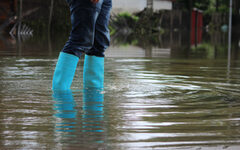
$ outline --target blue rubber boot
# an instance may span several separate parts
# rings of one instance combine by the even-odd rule
[[[62,52],[60,52],[60,53],[57,64],[55,70],[52,83],[52,89],[55,90],[69,90],[71,86],[73,78],[74,78],[75,72],[79,59],[78,57],[73,55]]]
[[[103,89],[104,83],[104,57],[100,57],[85,55],[84,65],[83,76],[83,81],[84,89],[89,88],[94,88]]]

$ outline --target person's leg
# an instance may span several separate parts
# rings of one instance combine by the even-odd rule
[[[89,0],[66,0],[69,4],[71,15],[72,30],[69,39],[65,45],[61,53],[60,53],[53,78],[52,87],[52,89],[57,90],[65,90],[70,89],[71,84],[73,79],[79,58],[85,50],[91,49],[93,45],[94,41],[95,25],[97,18],[98,17],[103,0],[99,0],[101,1],[96,5],[95,5]]]
[[[110,36],[108,27],[110,15],[110,13],[112,6],[112,0],[104,0],[101,9],[101,11],[97,19],[96,25],[95,28],[95,34],[93,47],[90,50],[86,51],[85,59],[84,64],[83,80],[84,84],[84,88],[94,87],[99,88],[103,88],[104,76],[104,53],[105,51],[108,47],[110,43]]]
[[[95,26],[98,15],[99,15],[98,6],[101,2],[97,5],[95,5],[89,0],[68,0],[69,5],[71,14],[71,19],[72,29],[69,38],[64,47],[61,51],[70,54],[72,54],[79,57],[87,50],[91,49],[93,46],[94,40]]]

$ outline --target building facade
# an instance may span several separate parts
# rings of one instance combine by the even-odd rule
[[[113,0],[113,13],[128,12],[132,13],[141,11],[148,7],[151,7],[154,11],[163,10],[172,10],[173,3],[172,0]]]

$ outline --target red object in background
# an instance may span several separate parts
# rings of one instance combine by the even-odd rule
[[[198,13],[194,10],[192,10],[191,19],[191,32],[190,30],[191,38],[191,45],[195,45],[195,39],[196,35],[195,37],[196,30],[195,32],[196,26],[196,13]]]
[[[197,28],[197,43],[201,43],[202,39],[203,25],[203,16],[202,12],[198,12],[198,19],[197,23],[198,21]]]
[[[191,45],[196,45],[200,43],[201,43],[202,39],[203,22],[203,16],[202,12],[196,9],[194,9],[193,11],[192,9],[191,20]]]

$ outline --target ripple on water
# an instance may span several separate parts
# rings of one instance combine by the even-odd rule
[[[166,149],[226,148],[237,148],[240,143],[240,121],[240,90],[239,61],[228,73],[225,62],[210,60],[206,61],[188,60],[131,59],[106,59],[105,91],[100,93],[91,91],[87,91],[82,90],[82,84],[81,75],[82,69],[78,68],[72,89],[78,89],[68,93],[62,93],[54,94],[51,90],[51,79],[56,59],[9,58],[0,60],[0,137],[1,139],[0,146],[6,149],[14,148],[19,149],[36,149],[40,147],[44,149],[152,149]]]

